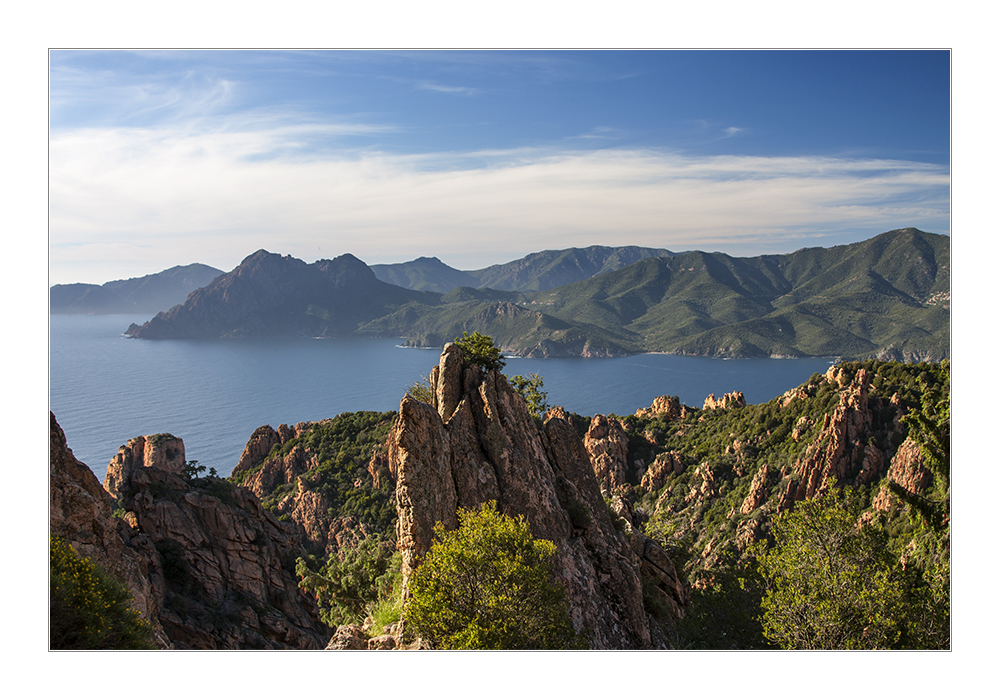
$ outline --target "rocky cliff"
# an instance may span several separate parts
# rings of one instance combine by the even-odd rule
[[[140,436],[123,445],[109,466],[104,489],[87,466],[74,459],[53,416],[51,420],[50,473],[50,525],[52,533],[66,538],[82,554],[90,556],[130,587],[137,607],[155,627],[162,647],[203,649],[322,649],[331,633],[321,622],[313,599],[298,588],[294,569],[295,557],[303,551],[303,537],[296,527],[281,523],[263,509],[253,493],[217,478],[193,478],[185,472],[183,441],[170,435]]]
[[[644,582],[651,595],[670,598],[674,614],[681,614],[685,595],[668,556],[657,545],[626,524],[605,502],[583,443],[567,420],[550,415],[543,427],[534,422],[523,400],[500,373],[465,365],[460,348],[449,343],[431,374],[433,406],[405,396],[388,441],[389,471],[396,476],[397,546],[402,553],[405,582],[431,545],[434,525],[440,522],[447,528],[457,527],[457,510],[495,500],[501,513],[526,516],[534,536],[557,544],[557,575],[567,591],[574,626],[589,633],[593,647],[609,649],[647,648],[666,645],[661,629],[644,605]]]
[[[746,401],[742,392],[736,391],[734,392],[725,393],[721,399],[717,399],[714,393],[710,394],[705,400],[703,404],[703,410],[724,409],[746,406]]]
[[[153,541],[156,551],[150,562],[152,588],[161,602],[160,622],[177,647],[204,649],[284,648],[315,649],[324,646],[330,631],[321,623],[313,600],[298,588],[294,568],[296,556],[304,552],[301,534],[263,509],[252,492],[217,478],[190,478],[183,473],[183,444],[174,437],[150,436],[135,439],[122,447],[109,466],[105,483],[126,513],[123,520],[131,526],[126,535],[143,535]]]
[[[584,445],[602,493],[607,498],[621,491],[626,484],[628,441],[624,426],[620,420],[598,414],[593,417],[584,440]]]
[[[113,515],[113,502],[88,466],[76,459],[67,445],[65,436],[54,416],[50,412],[50,485],[49,518],[50,534],[68,541],[80,556],[89,558],[127,586],[133,597],[133,605],[152,626],[156,645],[169,649],[172,645],[159,621],[161,600],[150,581],[150,561],[155,558],[155,548],[150,537],[131,532],[126,523]]]

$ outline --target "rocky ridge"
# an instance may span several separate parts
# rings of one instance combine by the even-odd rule
[[[557,544],[557,577],[566,588],[575,628],[589,632],[593,648],[646,648],[667,646],[661,631],[644,604],[643,587],[672,604],[662,606],[682,615],[685,593],[665,552],[607,507],[583,443],[567,420],[550,416],[542,428],[533,421],[523,400],[500,373],[464,365],[460,347],[449,343],[429,379],[434,392],[433,406],[405,396],[387,444],[390,469],[396,476],[397,545],[403,556],[404,583],[431,545],[435,523],[457,528],[457,510],[495,500],[501,513],[526,516],[534,536]]]

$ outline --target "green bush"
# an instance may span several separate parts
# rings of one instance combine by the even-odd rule
[[[547,649],[580,648],[585,642],[572,626],[564,590],[554,579],[551,563],[557,549],[551,541],[533,539],[525,517],[511,518],[497,512],[495,502],[489,502],[479,510],[459,509],[459,529],[448,532],[439,524],[435,531],[435,542],[410,580],[410,594],[405,610],[405,620],[411,631],[443,649]]]
[[[299,586],[317,595],[323,622],[331,627],[351,623],[361,623],[367,615],[372,615],[378,625],[390,624],[400,618],[401,558],[378,533],[367,537],[352,547],[344,547],[330,554],[325,564],[314,571],[306,559],[299,558],[296,563],[296,574],[301,578]]]
[[[849,488],[841,492],[831,485],[823,496],[797,504],[796,509],[778,516],[771,527],[776,546],[760,555],[758,562],[765,589],[761,605],[763,630],[766,637],[786,649],[883,649],[896,647],[907,625],[906,591],[899,562],[889,550],[887,533],[875,524],[859,525],[859,517],[864,507],[862,500]]]
[[[103,571],[88,558],[81,558],[71,545],[58,537],[50,537],[50,649],[155,649],[151,627],[131,605],[133,599],[125,586]]]

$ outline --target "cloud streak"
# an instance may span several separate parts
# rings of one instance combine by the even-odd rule
[[[450,86],[426,81],[422,81],[417,84],[417,89],[436,92],[455,94],[462,94],[472,96],[480,93],[480,89],[461,86]]]
[[[807,245],[832,245],[908,225],[946,233],[949,217],[949,174],[944,167],[898,160],[815,157],[690,156],[659,150],[573,150],[539,149],[399,155],[375,151],[314,150],[314,141],[357,130],[385,128],[354,124],[204,131],[164,129],[89,129],[54,133],[50,141],[50,282],[97,281],[152,273],[180,263],[201,262],[228,270],[259,247],[309,260],[350,252],[371,264],[435,254],[454,267],[473,269],[519,257],[531,251],[597,244],[716,250],[742,255],[783,252]]]

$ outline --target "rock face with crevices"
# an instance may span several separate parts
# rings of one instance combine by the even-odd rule
[[[619,419],[598,414],[592,418],[587,434],[584,438],[584,443],[603,495],[610,498],[612,494],[617,493],[626,485],[628,448],[629,444],[625,427]]]
[[[133,594],[134,605],[152,624],[158,646],[185,649],[322,649],[332,632],[321,621],[314,599],[298,587],[294,559],[304,552],[304,535],[296,524],[279,523],[250,491],[214,477],[193,479],[184,474],[185,456],[183,441],[171,435],[140,436],[123,445],[108,467],[107,490],[101,487],[89,468],[74,458],[53,415],[50,419],[50,530],[124,582]]]
[[[703,406],[703,410],[724,409],[739,407],[743,407],[747,405],[743,393],[739,391],[725,393],[721,399],[717,399],[714,393],[710,394],[705,400]]]
[[[925,465],[925,457],[919,444],[911,438],[907,438],[900,447],[892,460],[887,475],[887,480],[897,484],[913,495],[920,495],[932,484],[933,478],[932,472]],[[887,485],[883,485],[876,497],[873,504],[877,510],[886,511],[899,500],[890,490]]]
[[[322,649],[329,637],[329,629],[321,623],[315,601],[296,585],[295,558],[304,553],[302,532],[296,525],[281,523],[261,506],[259,499],[248,490],[217,478],[187,478],[177,464],[183,465],[184,446],[178,437],[158,438],[165,455],[174,454],[175,459],[158,459],[159,452],[146,448],[157,441],[156,435],[129,440],[109,466],[108,479],[116,485],[112,495],[126,512],[124,534],[127,543],[136,537],[151,541],[153,548],[145,552],[154,599],[159,603],[159,621],[176,648],[207,649]]]
[[[869,404],[870,377],[866,369],[859,369],[849,382],[842,370],[832,367],[827,374],[828,381],[837,381],[842,388],[838,405],[832,413],[825,415],[822,430],[819,436],[806,450],[793,467],[800,477],[793,500],[801,500],[811,498],[821,493],[830,479],[837,481],[856,476],[860,470],[864,480],[871,480],[883,463],[881,453],[877,448],[866,449],[866,443],[872,424],[872,414]]]
[[[432,543],[434,525],[441,522],[448,530],[458,527],[457,510],[496,500],[499,512],[528,519],[534,537],[551,541],[557,546],[556,573],[567,592],[574,627],[589,632],[593,648],[613,649],[648,648],[665,645],[653,629],[643,598],[643,561],[670,561],[659,547],[635,531],[630,537],[643,540],[635,543],[612,520],[582,441],[566,420],[551,416],[542,428],[535,423],[524,402],[501,373],[467,365],[458,346],[448,344],[430,378],[435,398],[433,406],[405,396],[387,444],[391,472],[396,475],[397,545],[403,556],[404,586]],[[682,613],[683,588],[677,580],[674,586],[660,585],[660,589],[677,595],[676,610]],[[673,570],[662,564],[655,571]]]

